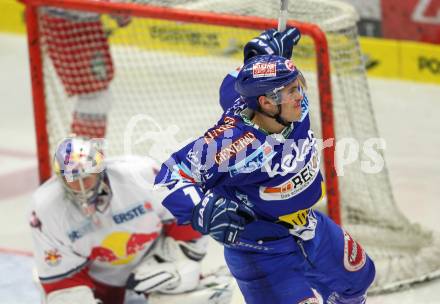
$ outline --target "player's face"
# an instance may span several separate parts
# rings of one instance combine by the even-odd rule
[[[296,80],[285,87],[281,92],[282,99],[281,104],[282,108],[281,117],[288,121],[292,122],[295,121],[299,121],[302,113],[301,108],[301,102],[303,98],[302,87],[301,89],[300,81]]]
[[[98,179],[98,175],[96,174],[91,174],[87,176],[80,179],[76,179],[76,180],[70,182],[66,180],[66,185],[71,189],[76,192],[80,192],[89,190],[93,188],[97,183]],[[82,181],[82,186],[81,184]],[[83,190],[82,188],[83,185]]]

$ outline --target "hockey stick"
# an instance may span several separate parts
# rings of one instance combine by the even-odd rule
[[[288,4],[288,0],[280,0],[280,12],[278,20],[278,31],[281,32],[285,30],[286,28],[287,16]]]

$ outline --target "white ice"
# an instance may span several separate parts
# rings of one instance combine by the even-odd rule
[[[31,275],[32,261],[28,256],[6,253],[4,249],[31,251],[31,240],[25,212],[29,202],[31,192],[37,185],[37,165],[35,139],[32,111],[31,92],[26,42],[23,36],[0,34],[0,93],[1,99],[0,124],[0,275],[0,303],[10,304],[19,303],[38,303],[38,292],[33,284]],[[439,211],[440,183],[440,86],[400,81],[369,79],[373,102],[380,133],[387,143],[386,156],[396,200],[404,213],[410,219],[436,231],[440,231]],[[440,280],[413,287],[407,290],[385,295],[370,297],[368,303],[375,304],[413,303],[436,304],[440,303]],[[221,259],[217,250],[211,252],[205,262],[207,266]],[[243,303],[238,291],[234,298],[234,304]]]

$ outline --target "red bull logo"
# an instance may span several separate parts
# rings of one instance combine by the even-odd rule
[[[57,266],[61,261],[62,256],[59,253],[57,249],[52,249],[54,250],[49,250],[45,251],[45,262],[50,266]]]
[[[140,252],[144,251],[153,241],[159,237],[159,233],[155,232],[150,234],[140,234],[125,232],[114,232],[106,237],[101,243],[101,245],[93,248],[89,258],[97,261],[110,263],[113,265],[121,265],[130,263],[137,255]]]

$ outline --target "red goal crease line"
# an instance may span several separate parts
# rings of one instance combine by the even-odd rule
[[[4,248],[0,247],[0,254],[8,254],[12,255],[23,256],[32,257],[33,255],[33,253],[29,251],[14,249],[8,248]]]

